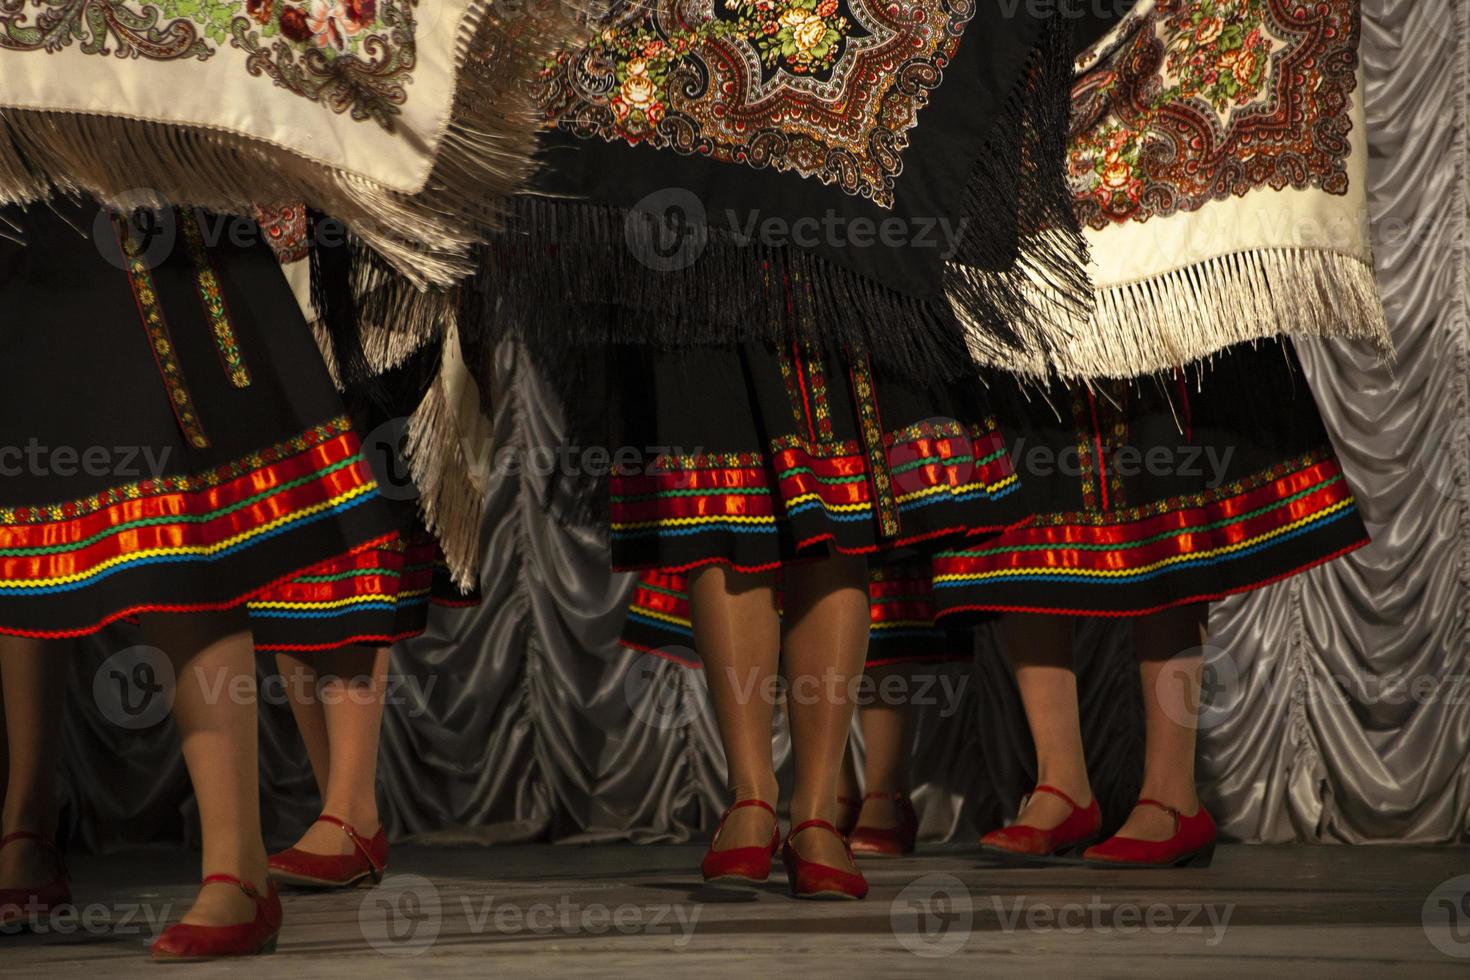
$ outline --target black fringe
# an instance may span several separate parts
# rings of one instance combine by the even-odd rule
[[[1074,211],[1066,177],[1071,108],[1072,56],[1070,19],[1055,15],[1045,29],[1017,88],[1010,94],[995,133],[976,164],[961,205],[967,230],[945,272],[945,286],[950,302],[982,344],[1017,335],[1024,351],[1050,353],[1051,345],[1087,323],[1094,303],[1092,283],[1087,272],[1089,250]],[[975,236],[973,230],[1016,225],[1019,234],[1009,262],[998,252],[991,236]],[[1043,322],[1057,325],[1053,330],[1040,329]]]
[[[955,212],[967,222],[960,250],[942,277],[948,299],[923,299],[895,290],[799,247],[774,247],[743,241],[721,229],[697,228],[698,256],[686,268],[664,269],[639,258],[667,254],[667,226],[619,208],[575,200],[520,196],[504,229],[482,252],[482,273],[467,289],[459,326],[473,348],[511,337],[525,343],[538,367],[565,390],[576,391],[578,345],[648,344],[666,348],[751,342],[788,343],[794,338],[815,351],[872,352],[895,375],[946,381],[975,371],[966,332],[982,332],[990,350],[1033,350],[1046,334],[1034,327],[1039,319],[1085,319],[1091,302],[1084,241],[1073,217],[1065,177],[1071,67],[1070,30],[1064,18],[1052,17],[1007,101]],[[1023,286],[1037,281],[1049,284],[1045,291]]]
[[[373,406],[372,411],[387,411],[388,399],[361,343],[359,314],[352,286],[353,253],[344,241],[334,241],[328,231],[327,219],[317,212],[308,211],[308,224],[311,300],[317,320],[327,332],[338,374],[338,384],[344,392],[351,391],[355,400],[362,400],[364,409]]]

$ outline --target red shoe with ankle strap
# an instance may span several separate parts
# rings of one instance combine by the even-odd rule
[[[354,847],[354,852],[346,855],[326,855],[309,852],[293,847],[270,857],[268,863],[271,875],[279,882],[297,887],[325,889],[350,887],[366,882],[372,884],[380,883],[388,861],[388,843],[382,826],[371,839],[365,839],[354,827],[331,815],[323,814],[316,820],[340,827]]]
[[[1149,841],[1133,838],[1114,836],[1084,852],[1083,860],[1093,866],[1146,868],[1207,867],[1211,864],[1217,835],[1217,827],[1212,817],[1201,804],[1194,815],[1186,816],[1176,809],[1153,799],[1140,799],[1134,806],[1154,806],[1173,816],[1175,829],[1171,837],[1162,841]]]
[[[56,909],[71,903],[68,874],[64,863],[52,840],[41,834],[29,831],[17,831],[0,838],[0,848],[19,841],[33,841],[54,863],[56,871],[55,877],[41,886],[0,888],[0,928],[28,924],[37,919],[48,916]]]
[[[837,801],[841,816],[838,822],[837,827],[840,834],[845,837],[849,837],[856,827],[860,816],[862,801],[850,797],[839,795]]]
[[[1030,861],[1067,861],[1069,853],[1085,847],[1096,840],[1102,823],[1100,809],[1095,797],[1086,808],[1080,806],[1067,794],[1050,785],[1039,785],[1022,800],[1020,810],[1024,811],[1033,793],[1045,792],[1060,798],[1071,807],[1071,811],[1061,823],[1050,829],[1040,829],[1015,823],[982,836],[980,844],[982,851]]]
[[[771,814],[774,822],[777,818],[772,806],[759,799],[746,799],[735,802],[722,815],[709,848],[702,861],[701,870],[705,881],[734,879],[755,882],[762,882],[768,879],[772,860],[780,844],[779,823],[773,827],[770,843],[764,846],[748,846],[716,851],[715,846],[730,814],[740,808],[757,807],[765,810]]]
[[[164,930],[151,947],[151,957],[157,961],[190,961],[274,953],[282,920],[282,908],[274,882],[270,882],[268,894],[262,895],[251,882],[226,874],[208,874],[203,879],[203,884],[228,883],[239,887],[255,904],[255,915],[251,921],[234,925],[216,926],[177,923]]]
[[[899,820],[896,826],[888,828],[857,826],[848,836],[850,850],[854,852],[882,856],[903,856],[911,853],[915,850],[918,825],[918,819],[908,795],[901,793],[875,793],[867,793],[862,800],[884,799],[894,803],[899,812]]]
[[[828,831],[842,840],[842,836],[831,823],[817,818],[803,822],[792,828],[785,841],[782,853],[793,896],[797,898],[818,899],[862,899],[868,894],[869,886],[862,874],[844,870],[804,859],[795,849],[792,838],[808,828],[818,828]],[[851,860],[852,852],[849,847],[848,855]]]

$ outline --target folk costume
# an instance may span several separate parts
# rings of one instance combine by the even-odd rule
[[[381,545],[395,537],[361,446],[277,262],[252,224],[192,211],[124,215],[87,202],[59,202],[0,211],[0,295],[9,314],[0,341],[7,364],[67,364],[66,371],[20,371],[0,396],[7,472],[0,491],[0,632],[35,637],[77,637],[139,613],[230,609],[305,568]]]
[[[452,328],[441,338],[358,323],[355,350],[372,377],[345,385],[339,361],[341,338],[332,337],[316,314],[311,287],[312,251],[340,247],[312,239],[312,222],[303,204],[256,209],[256,214],[311,324],[323,360],[342,394],[383,494],[383,506],[398,534],[376,546],[331,559],[253,597],[248,606],[257,650],[307,653],[352,645],[385,646],[424,633],[433,607],[466,608],[479,603],[480,520],[483,494],[464,461],[460,439],[472,437],[480,400],[460,400],[467,411],[452,411],[447,392],[465,372],[456,355],[458,342]],[[345,264],[318,263],[317,277],[348,274]],[[448,559],[440,537],[449,541],[457,560]],[[412,462],[402,455],[408,443],[416,450]],[[427,493],[415,477],[433,489]]]
[[[978,611],[1130,616],[1222,597],[1268,584],[1363,546],[1369,540],[1289,338],[1331,335],[1388,344],[1366,237],[1366,157],[1357,58],[1360,18],[1356,0],[1301,6],[1269,0],[1145,0],[1080,56],[1068,155],[1075,210],[1089,237],[1098,302],[1090,323],[1066,346],[1034,347],[1028,363],[1039,373],[996,388],[1002,418],[1035,519],[989,542],[937,555],[933,588],[942,622],[955,623]],[[1334,238],[1298,239],[1310,228],[1336,230]]]
[[[868,554],[1000,530],[1027,516],[967,349],[974,341],[1016,351],[1041,317],[1057,325],[1085,321],[1088,292],[1062,175],[1069,50],[1060,18],[952,3],[705,4],[670,1],[617,8],[589,46],[564,52],[543,73],[545,174],[485,252],[485,271],[464,318],[475,364],[498,338],[516,338],[590,426],[574,428],[587,447],[623,447],[607,482],[614,567],[678,571],[715,563],[753,572],[816,553]],[[1038,276],[1056,286],[1044,295],[1029,286]],[[816,223],[831,233],[788,234]]]

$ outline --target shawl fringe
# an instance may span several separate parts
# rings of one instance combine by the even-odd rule
[[[471,273],[470,250],[496,224],[503,199],[519,190],[533,172],[534,133],[541,121],[527,83],[543,60],[566,41],[586,33],[569,5],[539,5],[502,17],[491,0],[475,0],[460,27],[455,56],[460,67],[450,119],[430,175],[420,193],[405,194],[267,142],[217,130],[79,113],[0,109],[0,203],[30,203],[58,193],[86,193],[119,208],[190,205],[226,213],[250,214],[259,199],[298,200],[340,220],[413,286],[449,285]]]
[[[484,509],[484,495],[472,478],[470,462],[466,457],[456,408],[451,402],[446,380],[442,369],[409,419],[404,453],[413,479],[420,492],[419,509],[427,527],[439,541],[454,583],[467,593],[477,586],[482,556],[481,537]]]
[[[978,163],[966,189],[962,210],[972,230],[1019,224],[1014,261],[998,261],[998,257],[978,249],[968,236],[945,269],[945,288],[952,310],[964,329],[969,351],[978,362],[1007,361],[1019,352],[1005,339],[1015,335],[1023,351],[1065,350],[1088,321],[1095,297],[1087,269],[1090,249],[1074,214],[1071,192],[1064,179],[1071,114],[1072,53],[1070,20],[1058,16],[1048,25],[1023,74],[1023,81],[1009,95],[997,133],[1020,133],[1019,144],[990,144]]]
[[[522,340],[547,378],[566,378],[575,363],[575,344],[635,343],[674,348],[747,342],[802,343],[817,351],[880,352],[886,369],[912,377],[950,379],[974,370],[970,347],[1017,356],[1086,322],[1092,292],[1085,268],[1086,244],[1074,221],[1064,177],[1071,69],[1068,21],[1056,16],[1045,27],[954,210],[967,231],[943,274],[943,295],[930,299],[903,293],[800,247],[773,247],[697,221],[683,226],[685,248],[668,264],[671,226],[652,214],[579,200],[525,195],[512,201],[513,215],[485,251],[484,270],[462,324],[468,337]],[[577,304],[597,312],[569,324]],[[996,229],[1017,228],[1017,235],[996,234]]]
[[[1064,343],[1033,349],[1019,367],[1014,360],[989,359],[991,364],[1032,374],[1055,373],[1064,378],[1126,378],[1167,371],[1203,359],[1233,344],[1282,336],[1310,336],[1370,342],[1385,359],[1392,359],[1393,344],[1371,264],[1355,256],[1319,249],[1284,247],[1239,251],[1210,258],[1163,275],[1099,289],[1091,327]]]

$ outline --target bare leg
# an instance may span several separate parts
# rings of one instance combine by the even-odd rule
[[[839,776],[837,796],[837,827],[845,832],[850,832],[857,815],[862,793],[851,738],[849,737],[844,753],[842,767]]]
[[[787,626],[784,649],[796,781],[789,814],[794,825],[813,818],[835,823],[837,786],[852,719],[856,681],[863,672],[870,622],[866,560],[836,555],[823,560],[793,564],[786,567]],[[800,834],[794,843],[804,858],[834,867],[855,871],[842,841],[831,834],[813,830]]]
[[[1003,620],[1004,636],[1035,747],[1037,759],[1037,785],[1050,785],[1069,795],[1080,806],[1087,806],[1092,800],[1081,734],[1076,677],[1073,667],[1073,621],[1066,616],[1008,615]],[[1051,829],[1061,823],[1071,812],[1065,801],[1049,793],[1034,794],[1016,822],[1041,829]]]
[[[52,837],[56,831],[56,775],[59,762],[66,675],[71,644],[7,636],[0,637],[0,683],[3,687],[7,758],[3,816],[0,820],[0,835],[26,830]],[[58,872],[49,856],[34,842],[20,841],[0,849],[0,887],[24,887],[46,885]]]
[[[301,732],[323,802],[322,811],[347,822],[365,837],[372,837],[379,828],[376,789],[377,760],[389,655],[388,647],[371,650],[354,647],[312,655],[307,661],[291,655],[279,654],[276,661],[286,679],[293,713]],[[324,823],[313,824],[295,846],[312,854],[352,854],[356,848],[338,826]]]
[[[772,575],[740,573],[721,566],[706,566],[690,574],[690,605],[695,644],[702,659],[726,757],[731,800],[759,799],[775,807],[778,793],[771,744],[774,712],[774,684],[780,651],[780,631]],[[748,807],[733,811],[716,844],[718,850],[765,845],[770,841],[774,820],[760,808]]]
[[[864,779],[867,793],[905,794],[909,792],[909,765],[913,739],[913,712],[907,698],[907,681],[913,668],[903,665],[887,665],[868,670],[869,690],[874,693],[873,700],[857,710],[866,748]],[[870,799],[863,802],[859,824],[866,827],[889,828],[899,826],[900,814],[897,804],[888,799]],[[904,691],[904,698],[895,700],[884,693],[895,690]],[[902,686],[893,682],[900,678],[906,683]]]
[[[1208,605],[1200,604],[1168,610],[1134,621],[1134,644],[1140,667],[1145,718],[1146,745],[1143,783],[1139,797],[1156,800],[1191,816],[1199,807],[1194,777],[1197,718],[1203,660],[1199,650],[1208,616]],[[1149,840],[1165,840],[1175,831],[1172,817],[1155,807],[1135,808],[1118,832],[1120,836]]]
[[[198,801],[203,843],[202,865],[204,874],[227,873],[266,888],[267,868],[260,819],[258,775],[257,707],[253,641],[243,609],[221,613],[147,615],[141,620],[148,642],[163,651],[173,664],[177,681],[172,712],[180,732],[186,765]],[[201,886],[195,904],[181,920],[188,924],[223,925],[247,922],[255,915],[255,906],[240,890],[229,884],[215,883]]]

